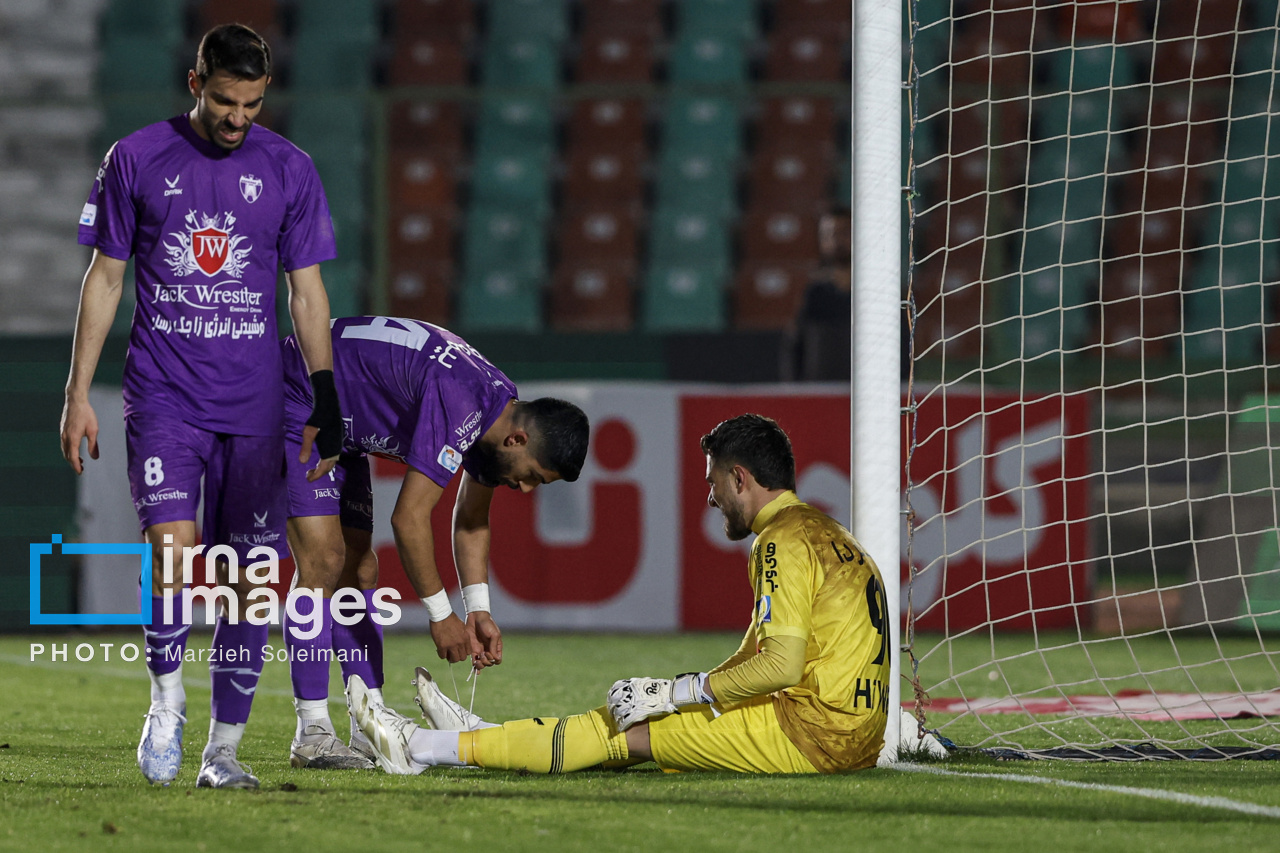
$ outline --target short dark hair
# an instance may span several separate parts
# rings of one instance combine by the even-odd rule
[[[796,490],[795,461],[790,439],[775,420],[761,415],[748,413],[723,421],[700,439],[702,452],[711,458],[713,465],[720,467],[739,464],[746,468],[761,486],[771,490],[783,489]]]
[[[555,472],[566,482],[577,481],[586,458],[589,439],[589,422],[587,416],[578,406],[560,399],[545,397],[529,401],[518,401],[515,413],[515,422],[518,426],[530,428],[530,449],[538,464]]]
[[[269,75],[271,70],[271,59],[270,48],[262,37],[249,27],[239,24],[222,24],[208,31],[202,38],[198,46],[195,73],[205,83],[216,71],[223,70],[240,80],[256,80]]]

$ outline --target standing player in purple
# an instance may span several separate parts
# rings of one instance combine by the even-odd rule
[[[351,748],[337,739],[328,711],[330,648],[337,652],[345,681],[356,674],[380,695],[382,645],[378,625],[371,619],[378,567],[371,543],[373,525],[369,454],[395,459],[408,465],[391,520],[399,555],[410,582],[427,607],[438,656],[454,663],[470,658],[478,669],[502,661],[501,633],[490,614],[487,579],[490,536],[489,509],[495,487],[502,485],[527,493],[546,482],[577,480],[588,450],[588,417],[576,405],[552,397],[520,402],[513,382],[453,332],[421,321],[382,317],[341,318],[332,323],[332,349],[346,424],[344,452],[329,477],[315,482],[307,477],[304,422],[313,403],[300,346],[292,337],[283,341],[286,396],[285,429],[289,503],[287,536],[298,570],[296,588],[316,590],[324,597],[319,633],[306,640],[285,628],[298,720],[290,758],[294,767],[337,768],[372,767],[373,751],[354,725]],[[436,566],[430,516],[446,487],[461,468],[462,477],[453,512],[453,553],[462,586],[466,623],[454,614]],[[339,589],[364,591],[366,613],[355,625],[345,626],[331,617],[330,600]],[[299,597],[297,610],[303,619],[311,617],[313,600]]]
[[[152,620],[145,628],[152,700],[136,758],[147,780],[168,784],[177,775],[181,760],[186,708],[181,663],[190,626],[182,623],[181,576],[166,580],[160,572],[167,548],[181,566],[181,548],[194,546],[202,475],[204,480],[203,542],[231,547],[244,567],[254,546],[273,544],[269,523],[283,512],[282,441],[283,395],[275,305],[277,267],[283,265],[290,288],[290,311],[316,395],[303,440],[309,458],[313,439],[323,460],[311,476],[328,474],[341,446],[341,415],[333,382],[327,299],[318,263],[336,257],[332,226],[319,178],[308,156],[283,138],[254,124],[270,79],[270,52],[265,42],[249,28],[226,24],[205,34],[187,83],[196,103],[191,112],[144,128],[117,142],[105,156],[80,219],[79,243],[95,247],[83,284],[61,430],[62,452],[77,473],[82,472],[81,441],[87,438],[90,457],[98,458],[97,420],[86,396],[120,298],[127,259],[135,256],[137,299],[123,381],[128,468],[132,495],[146,541],[153,545]],[[261,670],[268,626],[227,619],[225,609],[215,629],[212,659],[212,719],[197,786],[255,788],[259,781],[235,758]],[[235,586],[242,602],[254,583],[243,575]],[[164,596],[173,596],[172,619],[165,620]]]

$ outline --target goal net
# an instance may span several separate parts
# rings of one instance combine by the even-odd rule
[[[1279,4],[1274,0],[955,0],[950,2],[907,2],[907,243],[911,355],[904,437],[904,634],[923,723],[964,746],[1079,758],[1261,754],[1280,744],[1280,391],[1268,397],[1280,350],[1275,291],[1280,257],[1280,102],[1276,89]]]

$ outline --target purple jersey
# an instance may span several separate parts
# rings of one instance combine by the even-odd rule
[[[340,318],[332,322],[332,340],[335,378],[346,426],[345,451],[372,454],[403,461],[443,487],[461,467],[468,467],[464,454],[497,419],[509,401],[517,398],[516,385],[481,354],[453,332],[422,321],[383,317]],[[286,391],[286,430],[299,434],[311,408],[311,392],[305,366],[293,335],[284,340]]]
[[[137,299],[123,381],[125,412],[169,413],[210,431],[244,435],[278,434],[283,413],[275,300],[278,265],[290,272],[337,257],[332,226],[321,182],[309,157],[283,137],[254,124],[239,149],[228,152],[197,135],[185,114],[148,126],[117,142],[103,160],[80,219],[79,242],[121,261],[134,255]]]

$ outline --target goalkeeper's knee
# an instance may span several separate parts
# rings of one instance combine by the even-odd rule
[[[467,763],[494,769],[522,769],[537,773],[559,773],[585,769],[610,761],[625,761],[628,757],[625,735],[619,733],[605,707],[565,718],[535,718],[508,722],[501,726],[460,734],[460,755]]]

